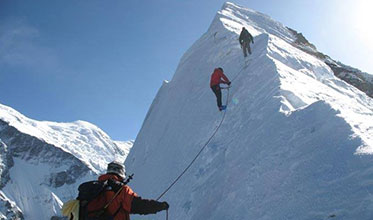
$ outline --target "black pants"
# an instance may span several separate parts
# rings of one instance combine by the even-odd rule
[[[250,55],[251,54],[250,43],[251,42],[243,42],[242,47],[245,58],[247,55],[247,51]]]
[[[217,100],[217,105],[219,108],[222,107],[222,97],[220,85],[218,84],[219,85],[215,85],[211,87],[212,90],[216,96]]]

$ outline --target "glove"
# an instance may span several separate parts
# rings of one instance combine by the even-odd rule
[[[169,208],[169,204],[166,202],[162,202],[162,209],[164,210],[168,210]]]
[[[231,82],[227,82],[227,85],[230,86],[231,84]]]
[[[254,44],[254,40],[252,40],[253,45]]]

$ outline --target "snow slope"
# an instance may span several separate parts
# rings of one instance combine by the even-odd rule
[[[116,160],[123,163],[133,143],[132,141],[124,142],[114,141],[104,132],[94,125],[87,122],[81,121],[70,123],[42,122],[30,119],[11,108],[0,104],[0,206],[0,219],[23,219],[30,220],[49,219],[53,216],[59,216],[61,207],[64,202],[76,197],[79,184],[85,181],[96,179],[98,174],[105,172],[107,163]]]
[[[163,84],[152,104],[126,162],[127,170],[136,174],[136,178],[132,182],[134,190],[141,196],[155,198],[159,196],[190,162],[212,134],[222,118],[222,113],[217,110],[215,98],[209,86],[210,75],[215,67],[221,66],[232,81],[226,118],[221,127],[211,142],[192,167],[162,199],[171,203],[170,219],[192,220],[225,219],[256,219],[260,220],[275,219],[293,220],[306,219],[373,219],[373,187],[371,183],[373,172],[371,165],[373,161],[373,100],[354,87],[335,77],[331,69],[321,60],[293,46],[296,36],[285,26],[260,13],[227,2],[217,14],[208,30],[184,55],[171,81]],[[245,60],[237,40],[243,25],[254,35],[253,54]],[[148,219],[163,219],[165,215],[159,214]]]
[[[82,121],[78,121],[71,123],[60,123],[44,121],[38,121],[27,118],[13,109],[4,105],[0,105],[0,120],[9,123],[10,126],[14,127],[21,132],[35,137],[45,142],[60,148],[66,152],[74,155],[79,159],[84,162],[96,173],[106,168],[107,162],[112,159],[112,155],[121,152],[118,156],[117,160],[124,161],[124,154],[128,152],[127,147],[121,148],[118,147],[118,143],[112,141],[108,135],[96,126],[88,122]]]

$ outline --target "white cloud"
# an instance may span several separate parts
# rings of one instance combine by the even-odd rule
[[[43,46],[38,42],[41,37],[39,30],[21,21],[12,21],[0,22],[0,66],[7,66],[13,68],[25,68],[39,72],[49,72],[54,69],[56,69],[59,65],[57,54],[53,49]]]

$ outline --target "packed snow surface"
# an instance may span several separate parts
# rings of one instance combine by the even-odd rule
[[[225,120],[212,141],[190,169],[162,199],[170,203],[170,219],[188,220],[249,219],[265,220],[282,219],[286,220],[340,219],[373,219],[373,187],[372,183],[373,169],[373,100],[362,92],[335,77],[332,71],[323,61],[296,48],[292,44],[295,38],[285,26],[260,13],[227,2],[216,16],[207,32],[185,53],[171,81],[163,84],[154,100],[126,162],[127,170],[136,174],[132,184],[135,191],[142,197],[157,198],[192,160],[220,123],[223,113],[218,111],[214,94],[209,87],[210,76],[215,67],[222,67],[233,85],[227,98],[227,90],[223,91],[224,103],[228,97],[228,105]],[[251,56],[244,58],[237,38],[243,26],[255,37]],[[148,219],[164,219],[164,214],[158,214]]]

